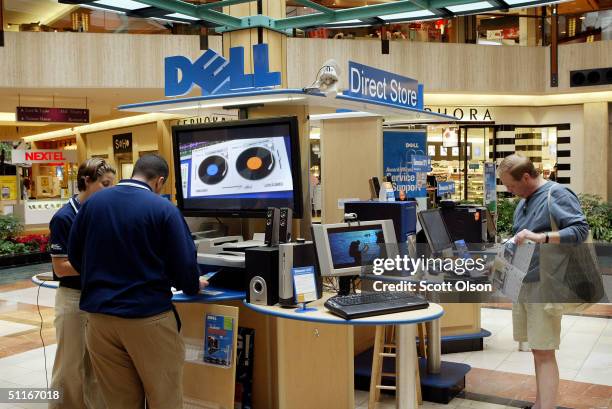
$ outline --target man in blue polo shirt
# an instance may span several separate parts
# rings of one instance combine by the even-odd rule
[[[116,171],[101,158],[91,158],[80,164],[77,173],[77,185],[79,193],[75,195],[60,209],[56,212],[50,222],[50,250],[54,276],[60,283],[55,299],[55,315],[54,324],[56,331],[57,348],[52,373],[52,388],[63,390],[63,399],[61,403],[51,403],[48,408],[77,409],[100,409],[105,407],[98,385],[95,381],[85,339],[86,314],[79,307],[81,291],[80,277],[68,260],[67,255],[67,248],[70,230],[81,205],[95,193],[113,185]]]
[[[69,259],[76,270],[80,272],[82,284],[81,309],[89,313],[86,337],[94,370],[101,387],[107,407],[115,409],[144,408],[145,396],[149,409],[182,409],[182,376],[185,353],[184,344],[179,334],[178,320],[173,313],[171,286],[191,295],[196,294],[200,288],[195,246],[185,221],[176,207],[159,195],[169,172],[166,160],[156,155],[146,155],[139,159],[134,167],[132,178],[120,181],[116,187],[99,193],[82,206],[72,228],[69,243]]]

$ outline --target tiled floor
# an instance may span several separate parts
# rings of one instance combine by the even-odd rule
[[[422,409],[473,409],[504,409],[509,408],[516,409],[516,407],[511,407],[485,402],[456,398],[448,404],[440,404],[429,402],[423,402]],[[356,391],[355,396],[355,403],[356,409],[368,409],[368,404],[369,394],[364,391]],[[394,396],[382,395],[380,401],[376,405],[376,409],[394,409],[396,408]]]
[[[491,308],[482,308],[482,326],[494,334],[485,340],[485,351],[443,355],[443,360],[468,363],[473,367],[466,379],[466,392],[462,399],[456,398],[448,406],[425,402],[422,408],[429,409],[479,408],[492,409],[516,408],[524,401],[533,401],[535,397],[535,379],[531,352],[518,352],[517,344],[512,338],[511,312],[499,304]],[[55,353],[54,308],[54,290],[36,287],[28,280],[18,280],[9,285],[0,285],[0,387],[33,386],[44,387],[46,382],[43,353],[40,336],[41,324],[39,315],[43,315],[42,334],[46,344],[47,372],[50,376]],[[612,318],[612,305],[600,305],[592,312],[599,317],[577,316],[564,316],[562,323],[562,343],[557,355],[562,380],[559,403],[562,407],[578,409],[594,409],[612,408]],[[356,409],[366,409],[368,402],[368,392],[356,391],[355,396]],[[0,404],[0,409],[46,408],[46,404],[24,404],[16,405]],[[383,395],[377,409],[388,409],[396,407],[393,397]],[[30,276],[22,271],[12,273]],[[486,401],[504,402],[500,405]],[[38,296],[39,307],[35,305]],[[32,271],[41,272],[39,268]]]
[[[561,379],[600,384],[612,387],[612,320],[604,318],[571,316],[564,316],[562,320],[561,346],[557,354],[557,358]],[[485,347],[484,351],[450,354],[445,355],[443,359],[449,361],[465,363],[477,368],[530,375],[535,373],[531,353],[518,351],[517,344],[512,337],[512,323],[511,310],[482,308],[482,327],[488,329],[493,335],[485,340]]]
[[[12,284],[21,280],[28,280],[32,276],[36,274],[51,271],[51,263],[43,263],[37,264],[24,266],[5,268],[0,268],[0,285]]]

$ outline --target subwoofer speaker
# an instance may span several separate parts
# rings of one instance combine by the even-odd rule
[[[262,247],[249,248],[245,250],[245,263],[247,292],[246,296],[249,303],[264,305],[274,305],[278,303],[279,299],[279,251],[278,247],[260,246]]]

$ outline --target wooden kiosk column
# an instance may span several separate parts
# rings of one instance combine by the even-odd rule
[[[367,200],[370,196],[368,179],[381,174],[383,168],[382,139],[382,117],[366,117],[346,119],[329,119],[321,121],[321,174],[322,200],[321,223],[337,223],[343,221],[343,209],[339,208],[339,200],[343,199],[356,198]]]

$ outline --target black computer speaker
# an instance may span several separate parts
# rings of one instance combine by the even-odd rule
[[[278,303],[279,299],[279,249],[275,246],[260,246],[262,247],[247,248],[245,251],[246,289],[246,298],[249,303],[264,305],[274,305]]]
[[[292,230],[292,209],[284,207],[280,209],[279,214],[279,243],[287,243],[291,242]]]
[[[582,70],[578,70],[570,71],[570,87],[579,87],[588,86],[603,85],[612,84],[612,66],[607,68],[602,68]]]
[[[271,246],[278,244],[279,236],[279,226],[280,212],[278,208],[273,208],[268,208],[266,213],[265,228],[265,236],[264,241],[266,245]]]

